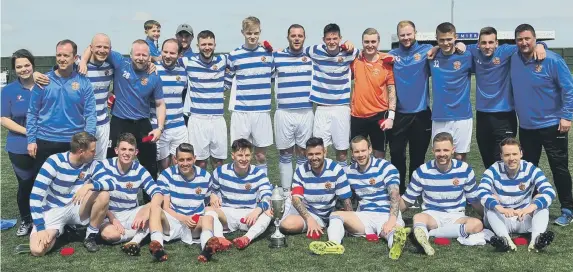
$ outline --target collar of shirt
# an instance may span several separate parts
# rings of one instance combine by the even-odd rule
[[[418,41],[416,41],[409,47],[407,47],[403,46],[400,42],[399,44],[399,48],[403,51],[407,52],[415,50],[419,47],[419,45]]]

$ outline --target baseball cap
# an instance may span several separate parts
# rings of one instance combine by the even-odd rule
[[[193,30],[191,26],[187,24],[182,24],[178,26],[176,33],[177,34],[183,31],[189,33],[190,35],[194,35],[194,34]]]

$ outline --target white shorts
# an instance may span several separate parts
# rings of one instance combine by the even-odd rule
[[[365,233],[353,233],[352,235],[361,237],[370,234],[375,234],[379,236],[382,232],[383,226],[388,220],[391,214],[387,213],[375,212],[365,211],[359,211],[354,213],[359,219],[364,226],[365,230],[364,229]],[[403,227],[405,225],[400,212],[397,219],[396,224]]]
[[[510,234],[513,233],[528,233],[532,232],[533,225],[532,222],[532,216],[529,214],[524,216],[524,220],[523,221],[519,221],[517,216],[512,217],[508,218],[503,215],[500,215],[501,218],[503,218],[506,228]],[[485,222],[487,220],[484,220],[484,224],[487,224],[489,227],[489,223]],[[495,214],[496,212],[499,216],[499,212],[495,211]]]
[[[110,136],[110,124],[108,121],[108,123],[98,126],[96,126],[96,134],[95,136],[97,140],[96,145],[96,153],[94,159],[95,160],[102,160],[106,159],[107,155],[108,148],[112,148],[111,143],[112,143],[109,138]]]
[[[440,227],[451,224],[454,224],[458,219],[462,218],[467,217],[464,212],[445,212],[429,210],[428,210],[421,212],[428,215],[429,215],[437,222],[437,226]]]
[[[326,147],[332,144],[335,150],[347,150],[350,146],[350,119],[351,121],[350,108],[348,105],[342,105],[340,106],[317,106],[313,126],[313,136],[315,137],[322,138]]]
[[[273,133],[272,124],[269,112],[239,112],[235,111],[231,113],[230,131],[231,143],[237,139],[244,138],[250,141],[256,147],[267,147],[273,144]]]
[[[223,116],[221,115],[209,115],[191,114],[188,123],[188,131],[190,143],[193,145],[195,154],[197,160],[205,160],[211,157],[218,159],[225,160],[227,157],[228,148],[227,125]]]
[[[44,212],[43,215],[46,230],[52,229],[54,230],[58,230],[57,236],[63,235],[64,230],[65,225],[87,225],[89,222],[89,217],[82,221],[80,217],[80,205],[76,205],[71,203],[63,207],[52,208]],[[36,233],[37,231],[35,225],[31,233]]]
[[[169,129],[165,129],[157,143],[157,154],[156,161],[162,160],[166,158],[170,155],[175,155],[176,149],[181,143],[189,143],[187,127],[183,126],[173,128]]]
[[[451,134],[453,138],[455,151],[457,153],[469,153],[470,149],[471,141],[473,130],[473,119],[471,118],[469,119],[453,121],[432,121],[432,140],[435,136],[435,135],[441,132],[447,132]]]
[[[283,217],[283,219],[290,215],[301,216],[291,203],[289,206],[286,206],[285,204],[285,211]],[[309,213],[317,222],[321,228],[325,228],[327,226],[326,225],[323,219],[313,213],[309,212]],[[306,222],[305,222],[302,233],[307,231],[307,227]]]
[[[237,230],[248,231],[249,227],[249,226],[240,222],[241,218],[245,218],[250,213],[254,210],[252,209],[239,209],[228,207],[221,207],[220,209],[222,210],[225,215],[227,223],[227,228],[224,233],[233,232]]]
[[[200,227],[196,227],[192,230],[178,220],[167,212],[163,211],[163,212],[167,219],[169,224],[169,231],[167,234],[164,230],[164,241],[168,242],[173,241],[179,239],[183,242],[190,245],[200,243],[200,237],[201,229]]]
[[[277,109],[274,116],[274,129],[276,140],[276,147],[280,150],[292,147],[296,144],[298,146],[304,148],[306,147],[306,142],[312,135],[314,116],[312,109],[297,109],[293,110]]]
[[[138,206],[138,207],[128,210],[114,212],[112,211],[113,215],[120,221],[123,227],[127,229],[131,229],[137,214],[143,206]],[[109,223],[109,219],[105,218],[103,222],[105,225],[105,223]]]

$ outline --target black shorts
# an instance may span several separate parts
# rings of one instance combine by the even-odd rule
[[[388,111],[383,111],[373,116],[365,118],[362,118],[351,116],[351,139],[359,135],[368,138],[369,136],[372,146],[373,150],[381,152],[385,152],[386,148],[387,139],[386,132],[380,129],[379,121],[382,119],[386,119],[388,115]]]

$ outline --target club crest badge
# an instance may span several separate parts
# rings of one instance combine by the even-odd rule
[[[130,182],[128,182],[126,186],[128,189],[132,189],[133,188],[133,184]]]
[[[455,70],[459,70],[461,67],[461,62],[459,61],[455,61],[453,64],[453,66]]]
[[[501,62],[499,57],[494,57],[492,63],[495,65],[499,65]]]
[[[519,188],[521,191],[525,191],[526,187],[524,183],[520,183]]]
[[[217,70],[218,68],[218,66],[217,65],[213,65],[212,68],[212,70]]]
[[[417,61],[419,61],[421,59],[421,55],[418,53],[417,52],[414,56],[414,60]]]
[[[72,89],[75,91],[79,90],[80,86],[79,82],[73,82],[71,85]]]
[[[452,183],[454,186],[458,186],[460,183],[460,181],[456,178],[455,178]]]
[[[179,82],[181,79],[181,78],[178,74],[175,79],[177,79],[175,80]]]
[[[199,195],[200,194],[202,193],[202,189],[200,188],[196,188],[195,193]]]
[[[84,172],[80,172],[78,176],[78,179],[83,180],[85,177],[85,173]]]
[[[245,185],[245,189],[247,190],[251,190],[252,187],[250,183],[246,183]]]
[[[266,62],[266,57],[264,56],[262,56],[261,59],[262,62]]]
[[[541,64],[537,64],[535,67],[535,72],[539,73],[540,72],[542,71],[543,67]]]
[[[144,78],[142,78],[141,81],[141,85],[146,86],[148,83],[148,78],[146,77]]]
[[[369,184],[372,185],[374,185],[376,181],[374,180],[376,179],[372,178],[369,180]]]
[[[326,182],[325,184],[325,188],[328,190],[332,189],[332,183],[330,182]]]
[[[343,59],[340,55],[337,60],[340,64],[341,63],[343,62]]]
[[[16,99],[17,97],[17,101],[21,101],[22,100],[22,96],[21,95],[17,95]]]
[[[106,75],[104,76],[109,76],[110,74],[110,70],[105,70],[104,74]]]
[[[303,61],[301,62],[307,62],[308,60],[309,59],[305,56],[303,56],[301,60]]]
[[[380,74],[380,70],[378,69],[374,69],[373,68],[372,73],[374,76],[378,76]]]

